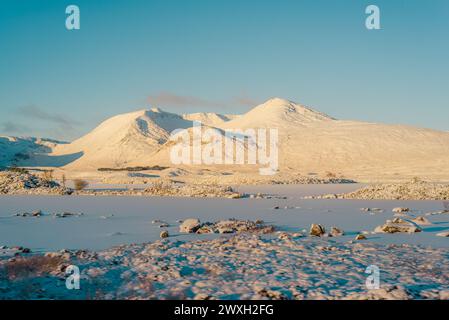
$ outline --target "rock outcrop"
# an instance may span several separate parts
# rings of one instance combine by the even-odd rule
[[[0,194],[43,194],[62,195],[71,194],[72,190],[60,186],[57,182],[40,177],[40,176],[23,171],[16,172],[10,171],[0,171]]]
[[[179,227],[179,231],[182,233],[193,233],[197,231],[200,227],[201,226],[200,221],[199,219],[191,218],[184,220],[182,224]]]
[[[398,218],[396,218],[392,220],[387,220],[385,224],[382,225],[375,228],[374,232],[379,233],[413,233],[420,232],[422,231],[420,227],[413,222],[411,221]]]
[[[274,231],[274,227],[270,225],[265,225],[263,221],[259,221],[255,222],[247,220],[239,220],[235,219],[223,220],[213,223],[209,222],[200,223],[199,219],[186,219],[180,226],[180,232],[185,233],[192,233],[203,234],[212,233],[229,234],[247,232],[270,233]]]
[[[304,199],[347,199],[370,200],[449,200],[449,184],[441,184],[422,181],[418,179],[414,179],[406,183],[388,184],[381,184],[371,185],[349,193],[341,194],[332,194],[309,196],[304,197]],[[409,212],[409,208],[395,208],[392,212],[399,213]]]

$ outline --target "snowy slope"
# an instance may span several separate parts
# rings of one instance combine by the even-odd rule
[[[37,156],[49,154],[55,146],[61,144],[65,144],[65,142],[42,138],[26,137],[0,136],[0,167],[12,166],[35,165]]]
[[[239,117],[238,115],[225,115],[214,113],[193,113],[191,114],[184,114],[182,117],[187,120],[194,121],[198,121],[206,125],[216,127],[221,127],[227,122],[231,120],[235,119]]]

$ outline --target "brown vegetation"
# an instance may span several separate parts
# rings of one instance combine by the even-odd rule
[[[86,180],[79,179],[75,179],[74,181],[73,179],[74,185],[74,189],[78,191],[83,190],[87,188],[89,184]]]
[[[17,258],[7,262],[3,267],[2,273],[4,273],[11,280],[30,277],[39,276],[43,274],[58,271],[58,267],[62,261],[61,257],[39,256],[32,256],[30,257],[23,257]]]

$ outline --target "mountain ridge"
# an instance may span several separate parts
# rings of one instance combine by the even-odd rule
[[[357,121],[339,120],[311,108],[281,98],[273,98],[253,108],[242,115],[223,115],[210,112],[177,115],[158,108],[144,109],[114,116],[100,123],[95,129],[69,144],[64,145],[56,144],[50,148],[49,156],[55,158],[61,157],[64,170],[95,171],[99,168],[116,168],[135,166],[157,165],[175,167],[170,161],[170,134],[173,129],[190,129],[196,121],[202,121],[205,126],[220,129],[216,131],[223,135],[223,130],[259,128],[279,129],[279,158],[280,170],[305,173],[330,171],[343,173],[350,178],[359,175],[375,176],[385,172],[392,176],[399,175],[423,175],[445,177],[449,180],[449,133],[431,129],[426,129],[403,125],[392,125]],[[226,166],[216,166],[212,169],[220,172],[226,170]],[[232,170],[248,170],[248,166],[234,166]],[[439,167],[435,168],[437,162]]]

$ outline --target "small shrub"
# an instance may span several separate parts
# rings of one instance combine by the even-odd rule
[[[49,181],[47,182],[53,181],[53,170],[48,170],[44,171],[44,172],[42,176],[44,180]]]
[[[329,171],[328,170],[325,174],[326,177],[329,178],[335,178],[338,176],[334,173]]]
[[[416,177],[413,177],[411,181],[413,182],[411,183],[419,183],[423,181],[420,177],[414,176]]]
[[[76,179],[72,182],[74,182],[74,189],[78,191],[83,190],[88,187],[89,183],[85,180],[80,179]]]

